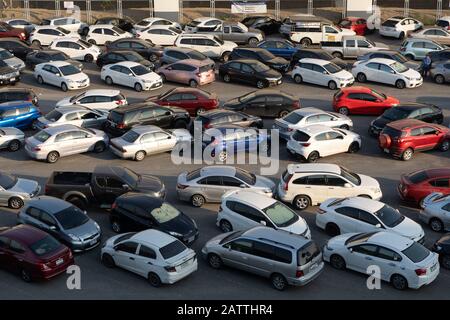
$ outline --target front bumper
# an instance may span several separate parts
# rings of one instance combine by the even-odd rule
[[[161,88],[163,85],[162,81],[157,81],[159,82],[149,83],[143,83],[143,89],[146,90],[155,90]]]
[[[20,76],[16,76],[11,78],[5,79],[0,79],[0,85],[3,85],[14,84],[20,81],[21,79],[21,77]]]
[[[70,82],[67,83],[67,86],[69,90],[76,90],[88,87],[90,85],[90,81],[91,80],[87,79],[86,80]]]
[[[78,242],[74,242],[70,243],[70,246],[73,252],[82,252],[91,250],[98,246],[101,242],[101,234],[99,234],[93,238],[92,239]]]
[[[337,82],[339,88],[347,87],[353,85],[355,81],[354,79],[349,79],[351,80],[341,80]]]
[[[423,83],[423,79],[421,78],[419,79],[409,80],[407,83],[407,88],[413,88],[421,86]]]

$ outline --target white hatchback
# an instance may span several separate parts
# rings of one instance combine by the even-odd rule
[[[128,104],[126,97],[118,90],[100,89],[95,89],[91,90],[88,90],[76,95],[68,97],[62,99],[57,102],[55,108],[64,107],[74,105],[82,105],[89,108],[93,109],[104,110],[111,110],[117,107],[123,106]]]
[[[402,39],[407,36],[411,32],[416,31],[424,27],[423,23],[413,18],[405,17],[391,17],[382,23],[379,30],[380,35],[387,37],[392,37]]]
[[[101,53],[101,51],[99,47],[81,39],[73,38],[57,38],[49,45],[49,49],[58,50],[64,53],[71,58],[77,60],[88,62],[92,62],[96,60]]]
[[[85,39],[90,43],[94,45],[104,45],[120,39],[134,37],[131,33],[124,31],[116,26],[108,25],[93,25],[89,27],[89,31]]]
[[[80,35],[76,32],[70,31],[58,26],[36,26],[34,30],[31,33],[29,37],[29,41],[32,45],[39,46],[43,45],[46,46],[50,45],[52,41],[58,38],[65,37],[69,37],[79,39]]]
[[[61,61],[56,61],[52,62],[37,64],[34,71],[34,76],[41,85],[45,83],[61,88],[61,90],[65,92],[69,90],[75,90],[89,87],[90,83],[89,77],[83,72],[69,62]]]
[[[182,32],[181,30],[176,28],[172,26],[153,26],[146,29],[137,32],[136,37],[142,39],[151,41],[154,45],[169,46],[173,46],[177,38]]]

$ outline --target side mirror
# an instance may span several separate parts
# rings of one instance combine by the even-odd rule
[[[88,215],[87,211],[85,210],[82,212],[86,215]]]
[[[260,224],[264,226],[266,226],[266,224],[267,226],[266,221],[262,221],[264,220],[260,221]]]
[[[374,226],[377,228],[381,228],[381,224],[379,223]]]
[[[243,188],[247,188],[247,185],[243,184],[239,184],[241,185],[238,187]]]
[[[130,189],[129,185],[125,184],[123,184],[122,187],[124,190],[130,190]]]
[[[117,251],[117,246],[114,246],[113,249],[115,251]]]
[[[352,187],[350,183],[345,183],[344,186],[346,188],[351,188]]]
[[[352,254],[354,250],[353,249],[353,248],[349,248],[349,250]]]
[[[165,112],[165,115],[171,115],[171,113],[172,112],[169,111]]]
[[[326,71],[321,72],[325,75],[327,75],[329,73]]]
[[[57,227],[53,225],[48,228],[53,231],[57,230]]]
[[[129,73],[128,76],[133,76],[133,74],[131,73]]]
[[[57,77],[61,77],[61,73],[56,73],[56,75]]]

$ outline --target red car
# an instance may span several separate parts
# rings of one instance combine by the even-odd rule
[[[13,227],[8,227],[0,228],[0,267],[15,273],[19,273],[22,279],[27,282],[34,280],[46,280],[64,272],[70,265],[74,264],[73,254],[69,248],[59,242],[53,237],[45,232],[28,225],[20,225]]]
[[[187,88],[179,87],[170,90],[158,96],[149,97],[146,101],[150,101],[156,103],[160,105],[169,106],[174,106],[179,107],[185,109],[189,112],[191,116],[196,116],[206,111],[218,108],[219,102],[217,95],[197,88]]]
[[[443,168],[435,168],[422,170],[407,174],[402,175],[397,189],[400,196],[404,201],[410,202],[421,205],[422,200],[430,194],[434,192],[439,192],[445,195],[450,194],[450,167],[445,167]]]
[[[340,89],[334,96],[333,101],[333,107],[335,111],[345,115],[351,114],[370,115],[379,115],[383,114],[385,110],[395,106],[399,104],[399,100],[395,98],[376,91],[366,87],[358,86],[353,87],[348,87]]]
[[[449,150],[450,146],[450,129],[441,125],[428,123],[414,119],[403,119],[389,123],[388,123],[382,131],[379,137],[379,147],[385,152],[392,155],[395,158],[399,158],[406,161],[411,159],[416,151],[425,151],[434,149],[438,149],[444,152]]]
[[[358,35],[364,36],[368,30],[367,26],[367,22],[364,18],[356,17],[349,17],[342,19],[338,24],[339,27],[345,29],[349,29],[353,31]]]
[[[11,37],[19,38],[20,40],[25,41],[27,37],[25,30],[20,28],[15,28],[4,22],[0,22],[0,38]]]

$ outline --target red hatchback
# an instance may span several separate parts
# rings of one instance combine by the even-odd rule
[[[368,30],[367,26],[367,22],[364,18],[356,17],[349,17],[342,19],[338,24],[338,26],[344,29],[349,29],[353,31],[358,35],[364,36]]]
[[[379,145],[382,150],[396,158],[400,158],[406,161],[411,159],[416,151],[425,151],[434,149],[438,149],[444,152],[449,150],[450,146],[450,129],[441,125],[427,123],[420,120],[412,119],[403,119],[389,123],[388,123],[379,136]]]
[[[4,22],[0,22],[0,38],[11,37],[19,38],[20,40],[24,41],[28,38],[27,37],[25,30],[20,28],[15,28]]]
[[[422,170],[407,174],[402,175],[398,188],[398,192],[402,200],[421,205],[422,200],[430,194],[434,192],[439,192],[445,195],[450,194],[450,167],[446,167],[442,168],[435,168]]]
[[[59,242],[53,237],[45,232],[31,226],[25,225],[18,225],[20,226],[0,228],[0,267],[15,273],[19,273],[24,281],[29,282],[33,280],[46,280],[64,272],[70,265],[74,264],[73,254],[69,248]]]
[[[333,108],[335,111],[345,115],[351,114],[370,115],[379,115],[383,114],[385,110],[395,106],[399,104],[399,100],[395,98],[376,91],[366,87],[358,86],[353,87],[348,87],[340,89],[334,96],[333,101]]]
[[[188,111],[191,116],[196,116],[206,111],[218,108],[219,102],[217,95],[197,88],[187,88],[179,87],[170,90],[158,96],[149,97],[146,101],[150,101],[156,103],[160,105],[169,106],[174,106],[182,108]]]

